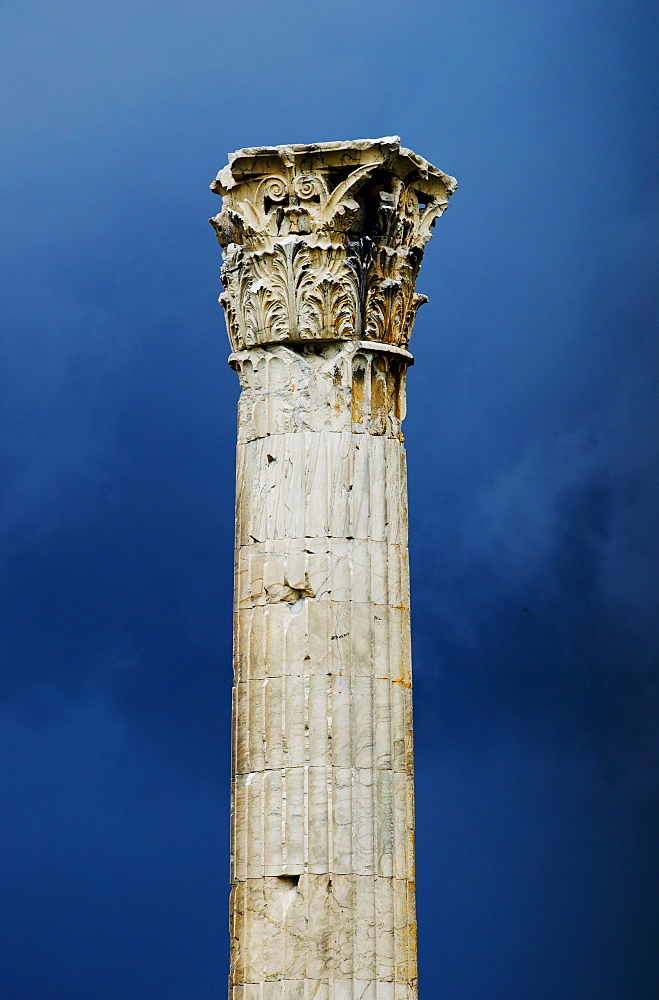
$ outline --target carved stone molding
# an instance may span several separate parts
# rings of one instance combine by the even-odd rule
[[[238,429],[239,444],[284,433],[327,431],[337,433],[380,435],[402,440],[402,424],[405,414],[405,393],[406,369],[412,358],[408,353],[392,347],[385,350],[379,345],[367,341],[335,342],[315,344],[273,345],[248,349],[231,355],[229,362],[238,375],[242,392],[239,400]]]
[[[406,348],[416,312],[425,297],[415,292],[415,281],[432,225],[445,209],[457,182],[389,137],[381,140],[243,149],[233,154],[211,187],[224,198],[222,211],[211,220],[224,251],[222,302],[233,351],[280,342],[343,340],[371,340]]]

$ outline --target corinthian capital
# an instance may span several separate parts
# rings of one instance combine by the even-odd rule
[[[396,136],[382,139],[241,149],[233,154],[210,188],[223,197],[222,211],[211,220],[224,251],[222,303],[233,350],[280,342],[344,340],[367,340],[407,348],[417,307],[426,299],[414,291],[424,246],[436,219],[443,213],[456,186],[455,180],[402,146]]]

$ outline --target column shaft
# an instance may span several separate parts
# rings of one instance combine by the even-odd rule
[[[278,346],[240,352],[232,358],[241,380],[237,474],[237,509],[233,807],[232,814],[232,980],[234,1000],[296,1000],[316,996],[334,1000],[409,1000],[416,980],[413,839],[412,731],[405,455],[400,432],[407,357],[352,343],[295,348]]]

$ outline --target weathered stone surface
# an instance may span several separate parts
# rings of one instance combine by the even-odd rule
[[[225,310],[230,340],[235,351],[261,344],[293,340],[371,340],[407,347],[417,309],[426,299],[415,292],[415,282],[430,229],[446,207],[457,182],[401,145],[397,136],[378,140],[298,146],[264,147],[237,151],[211,187],[224,198],[223,209],[212,221],[225,252],[222,276],[225,290],[220,300]]]
[[[456,183],[392,139],[240,150],[212,185],[224,198],[223,210],[213,221],[225,251],[223,303],[240,386],[237,463],[231,894],[230,1000],[416,1000],[413,827],[413,765],[406,473],[402,433],[409,334],[419,300],[413,286],[431,225],[444,209]]]

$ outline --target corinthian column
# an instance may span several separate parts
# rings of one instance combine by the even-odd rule
[[[425,298],[415,293],[415,280],[432,224],[445,209],[456,182],[392,139],[243,149],[233,154],[211,188],[224,197],[222,212],[212,220],[224,252],[222,302],[232,348],[230,363],[240,379],[237,462],[231,890],[231,1000],[415,1000],[417,993],[413,841],[413,757],[405,457],[402,433],[409,338],[416,311]]]

